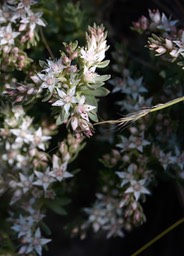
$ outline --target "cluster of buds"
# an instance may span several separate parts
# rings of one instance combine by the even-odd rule
[[[5,96],[9,99],[11,99],[12,102],[17,103],[29,103],[34,99],[38,92],[38,90],[33,83],[24,84],[16,82],[14,83],[9,83],[5,84],[5,88],[4,95]]]
[[[142,17],[136,22],[133,22],[133,26],[132,29],[140,33],[147,32],[153,32],[160,31],[166,33],[175,33],[176,31],[176,25],[178,21],[176,20],[172,20],[168,19],[164,13],[160,13],[159,10],[148,10],[149,16],[148,18],[144,16],[140,16]]]
[[[154,11],[149,10],[149,18],[142,16],[138,21],[133,23],[133,29],[140,33],[146,32],[150,33],[154,33],[148,39],[148,45],[147,45],[149,49],[155,51],[156,55],[156,56],[165,55],[165,59],[170,60],[168,61],[173,61],[180,57],[183,57],[184,47],[184,35],[183,30],[177,27],[178,20],[174,20],[168,19],[164,13],[160,14],[161,13],[157,10],[152,10]]]
[[[184,32],[180,30],[178,33],[178,37],[170,38],[172,37],[167,38],[159,37],[155,35],[152,35],[152,37],[149,37],[148,40],[148,48],[156,52],[156,56],[166,54],[168,60],[174,61],[178,58],[180,57],[183,58],[184,54]]]

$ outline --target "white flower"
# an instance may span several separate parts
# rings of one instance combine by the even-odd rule
[[[58,76],[61,72],[62,74],[62,72],[65,67],[62,62],[62,61],[61,57],[59,60],[55,61],[47,60],[47,64],[44,65],[48,66],[42,71],[44,72],[51,73],[55,75],[56,76]]]
[[[53,155],[53,167],[51,173],[50,171],[50,176],[51,176],[57,180],[61,182],[63,179],[72,177],[73,175],[66,171],[67,167],[67,162],[65,162],[62,164],[61,165],[60,160],[58,156],[57,155]]]
[[[95,83],[97,78],[101,76],[100,75],[93,71],[93,68],[89,68],[86,66],[84,66],[83,77],[84,81],[88,83]]]
[[[32,221],[28,218],[24,217],[21,215],[19,215],[19,218],[11,228],[18,233],[18,238],[25,236],[31,229],[34,222]]]
[[[133,79],[130,77],[129,76],[127,80],[127,84],[123,91],[121,92],[128,94],[129,96],[130,94],[133,99],[137,99],[139,95],[139,94],[147,92],[147,90],[142,84],[143,77],[141,77],[137,79]]]
[[[137,169],[137,165],[133,164],[130,164],[127,170],[127,172],[117,172],[115,173],[119,176],[118,177],[122,179],[121,185],[120,186],[122,187],[128,183],[132,183],[131,182],[134,178],[134,173],[135,173]]]
[[[51,139],[51,136],[44,136],[42,130],[42,129],[40,126],[39,129],[34,133],[33,138],[33,145],[34,145],[43,150],[43,151],[45,150],[45,146],[44,142],[45,142]]]
[[[106,38],[107,34],[108,33],[104,32],[104,27],[102,26],[98,26],[94,25],[93,27],[89,27],[88,35],[87,33],[86,36],[87,45],[85,48],[81,48],[81,57],[83,60],[86,66],[89,68],[93,67],[94,68],[90,70],[94,72],[99,63],[105,58],[105,51],[109,48],[107,45]]]
[[[85,104],[85,101],[86,99],[84,95],[83,95],[79,98],[78,103],[78,104],[75,108],[75,112],[81,116],[81,117],[87,121],[89,121],[88,115],[87,112],[89,112],[97,107],[87,104]]]
[[[120,138],[121,142],[115,145],[120,148],[121,152],[127,151],[129,148],[130,143],[131,143],[129,139],[128,138],[124,136],[120,136]]]
[[[14,39],[21,33],[17,32],[13,32],[10,22],[8,25],[0,28],[0,45],[4,45],[6,44],[10,45],[14,45]]]
[[[0,24],[5,23],[11,20],[12,14],[11,10],[9,9],[7,4],[5,2],[2,7],[2,9],[0,9]]]
[[[160,151],[158,157],[159,160],[161,164],[164,169],[165,170],[166,170],[169,164],[177,163],[176,162],[176,156],[173,156],[171,152],[165,153],[161,150]]]
[[[35,185],[43,187],[44,191],[46,191],[50,184],[54,182],[54,180],[51,176],[50,173],[50,169],[49,166],[45,172],[34,171],[35,174],[38,179],[32,183],[34,184],[32,185]]]
[[[131,185],[125,192],[126,193],[133,193],[134,196],[137,201],[140,198],[141,194],[150,194],[150,191],[145,187],[144,186],[146,180],[144,179],[137,181],[136,180],[132,180],[130,181]]]
[[[153,10],[147,10],[149,11],[149,15],[152,22],[157,24],[160,23],[161,19],[161,16],[159,11],[157,10],[151,11]]]
[[[53,91],[55,87],[59,80],[55,77],[53,73],[43,74],[40,73],[36,75],[38,75],[38,76],[42,81],[40,88],[46,88],[51,92],[49,93],[53,93]],[[33,80],[33,77],[32,78]]]
[[[32,12],[32,10],[28,8],[26,8],[26,16],[21,19],[20,23],[22,24],[19,29],[19,31],[21,31],[25,30],[26,26],[28,25],[30,29],[31,33],[32,32],[35,30],[36,26],[37,25],[46,27],[44,26],[46,26],[45,22],[41,19],[42,14],[41,12],[37,12],[37,13]]]
[[[19,2],[17,8],[18,9],[26,8],[30,8],[30,6],[35,4],[38,2],[35,0],[19,0]]]
[[[20,124],[20,128],[11,129],[10,131],[16,136],[15,142],[21,145],[23,144],[21,143],[25,143],[29,144],[33,139],[33,135],[32,135],[30,130],[30,126],[32,122],[32,119],[28,117],[25,117],[21,125]]]
[[[179,169],[184,170],[184,152],[177,152],[180,154],[177,154],[176,159],[176,164],[181,168]]]
[[[21,187],[24,193],[25,193],[32,187],[32,183],[34,179],[34,174],[30,175],[31,176],[26,176],[21,173],[19,173],[20,182],[17,183],[17,186]]]
[[[46,239],[41,237],[41,233],[39,228],[38,227],[34,235],[30,232],[24,237],[24,243],[27,245],[24,245],[20,248],[19,253],[20,254],[29,254],[34,251],[40,256],[42,255],[42,247],[46,244],[52,240],[50,239]]]
[[[169,32],[170,31],[172,30],[172,27],[174,27],[178,21],[179,20],[169,20],[164,13],[162,13],[161,20],[160,24],[156,27],[158,28]]]
[[[129,112],[135,112],[141,109],[142,108],[150,107],[151,106],[152,98],[147,98],[146,100],[143,96],[139,95],[137,101],[136,99],[136,103],[135,100],[130,96],[128,94],[126,100],[120,101],[116,103],[119,105],[120,105],[122,110],[126,109]]]
[[[18,22],[16,21],[22,19],[26,17],[26,9],[24,8],[18,8],[18,5],[17,8],[14,8],[14,11],[11,18],[11,22],[16,23]]]
[[[183,57],[184,53],[184,32],[182,32],[181,39],[176,41],[173,41],[173,42],[176,46],[178,48],[173,49],[170,53],[171,56],[175,58],[176,58],[181,54]]]
[[[63,91],[59,89],[57,89],[58,95],[60,98],[60,99],[53,103],[52,106],[63,106],[66,113],[69,113],[70,107],[71,107],[73,103],[77,103],[78,101],[76,97],[75,98],[75,93],[76,87],[73,87],[66,92],[68,93],[66,93]]]
[[[122,227],[123,224],[122,211],[123,210],[118,207],[119,201],[116,199],[111,197],[105,196],[102,194],[96,194],[97,198],[92,208],[85,208],[84,211],[88,214],[89,218],[88,216],[87,226],[92,225],[94,232],[98,232],[100,229],[108,231],[107,236],[108,239],[112,236],[118,236],[122,237],[123,236]]]
[[[138,136],[131,135],[129,138],[130,143],[129,148],[130,149],[136,149],[142,153],[145,146],[149,145],[150,143],[149,141],[145,140],[143,134],[141,134]]]

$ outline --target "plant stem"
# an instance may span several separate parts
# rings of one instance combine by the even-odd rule
[[[179,220],[172,225],[161,233],[154,238],[139,249],[134,253],[130,256],[136,256],[138,255],[149,247],[154,243],[164,236],[175,228],[179,225],[183,223],[184,222],[184,218],[183,218]]]

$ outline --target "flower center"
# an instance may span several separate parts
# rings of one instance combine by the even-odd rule
[[[36,17],[37,16],[34,15],[30,16],[30,21],[33,23],[37,22],[36,21]]]
[[[48,183],[49,181],[49,177],[45,175],[44,177],[43,175],[43,181],[44,183]]]
[[[47,79],[47,83],[48,85],[52,85],[54,81],[52,80],[54,79],[51,78]]]
[[[68,103],[71,101],[71,97],[70,96],[66,96],[65,98],[65,102]]]
[[[61,169],[56,169],[55,172],[57,177],[62,177],[63,175],[63,170]]]
[[[7,32],[8,33],[5,33],[4,37],[8,40],[10,40],[12,38],[12,34]]]
[[[35,246],[40,245],[40,242],[38,238],[34,238],[33,241],[33,245]]]
[[[138,184],[135,184],[133,185],[133,189],[136,191],[140,191],[141,187],[140,184],[136,183]]]
[[[4,12],[3,15],[5,18],[9,18],[10,17],[10,13],[8,12]]]
[[[35,136],[35,140],[34,138],[36,144],[39,144],[41,142],[41,138],[37,136]]]

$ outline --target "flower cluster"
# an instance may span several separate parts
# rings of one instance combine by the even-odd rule
[[[176,24],[179,22],[176,20],[172,20],[165,15],[164,13],[160,13],[160,11],[158,10],[150,10],[149,8],[148,13],[149,13],[149,17],[141,16],[141,17],[137,22],[133,22],[133,26],[132,29],[140,33],[147,32],[158,32],[160,31],[166,33],[170,32],[174,33],[176,30]]]
[[[28,48],[36,45],[38,40],[38,29],[47,26],[45,22],[36,0],[5,0],[0,2],[0,50],[2,87],[1,92],[0,105],[1,109],[0,116],[1,125],[0,130],[1,167],[0,174],[0,197],[8,192],[8,201],[5,206],[8,213],[8,225],[0,233],[3,237],[7,232],[15,247],[13,252],[17,251],[18,255],[42,255],[42,251],[51,240],[49,229],[46,223],[47,208],[61,215],[66,214],[65,207],[69,202],[68,196],[75,185],[73,178],[77,171],[72,170],[70,163],[74,161],[85,145],[85,137],[91,137],[94,133],[93,122],[98,122],[98,104],[99,97],[106,96],[110,91],[103,86],[110,76],[103,73],[105,68],[109,65],[109,60],[105,60],[106,53],[109,48],[107,41],[107,33],[103,25],[97,25],[89,26],[86,34],[84,46],[80,46],[77,41],[70,43],[66,35],[67,43],[63,43],[59,58],[52,56],[45,61],[39,61],[41,67],[37,67],[35,62],[32,66],[26,66],[32,61],[27,57]],[[127,118],[125,122],[117,127],[120,131],[127,128],[121,136],[112,129],[100,130],[94,140],[108,146],[109,150],[102,146],[105,151],[99,160],[102,166],[99,172],[99,186],[95,192],[95,200],[84,206],[83,213],[86,217],[73,231],[81,232],[81,238],[85,238],[88,229],[92,228],[94,232],[106,233],[107,238],[118,236],[123,237],[129,231],[145,222],[144,205],[148,195],[152,195],[152,188],[158,181],[157,173],[171,177],[183,182],[184,176],[184,154],[183,147],[177,132],[181,133],[175,112],[168,112],[155,115],[150,111],[151,117],[146,115],[134,124]],[[143,60],[133,54],[129,56],[123,44],[122,50],[119,45],[112,54],[113,63],[110,67],[112,71],[112,78],[109,82],[116,108],[126,115],[134,112],[131,116],[142,110],[148,113],[154,103],[167,101],[173,98],[173,94],[179,97],[183,94],[183,85],[179,76],[175,77],[165,65],[161,65],[151,56],[154,63],[147,63],[147,59]],[[148,10],[149,17],[142,16],[138,21],[133,23],[133,30],[149,35],[147,47],[165,60],[176,61],[183,66],[184,46],[184,31],[177,27],[177,21],[168,18],[157,10]],[[78,4],[66,4],[65,14],[70,23],[69,30],[75,23],[77,33],[81,36],[83,18]],[[48,51],[49,44],[42,33],[42,39]],[[0,254],[5,255],[4,249],[0,249]],[[105,119],[109,112],[105,108]],[[35,54],[30,48],[31,56]],[[174,62],[175,67],[182,71]],[[54,20],[51,27],[56,25]],[[159,84],[155,83],[157,77]],[[34,51],[40,51],[39,47]]]
[[[10,205],[12,208],[11,217],[9,220],[13,223],[12,228],[20,241],[20,247],[19,254],[28,254],[35,251],[39,255],[41,255],[42,247],[51,240],[43,238],[39,226],[45,215],[40,211],[44,211],[44,200],[54,200],[56,196],[54,189],[54,184],[62,181],[73,176],[72,174],[67,171],[68,164],[77,153],[82,146],[80,138],[76,138],[69,135],[67,140],[62,142],[57,153],[55,153],[50,157],[46,152],[51,137],[53,128],[49,131],[48,126],[46,130],[40,126],[36,130],[32,118],[27,115],[22,107],[18,106],[11,109],[7,108],[5,112],[3,128],[0,129],[1,138],[1,151],[2,149],[1,161],[3,165],[3,170],[2,174],[5,190],[7,185],[12,192],[12,197],[10,201]],[[8,168],[8,177],[6,174]],[[22,209],[20,214],[19,212],[20,208]],[[17,203],[18,202],[19,208],[17,208]],[[25,201],[29,202],[25,205]]]
[[[47,207],[60,214],[65,214],[64,206],[69,199],[62,198],[67,189],[63,189],[61,199],[55,190],[58,183],[66,184],[68,179],[74,176],[68,170],[68,166],[76,157],[78,153],[84,146],[82,134],[89,137],[93,134],[93,126],[91,121],[98,121],[97,115],[98,97],[107,95],[109,91],[102,87],[110,75],[98,75],[97,68],[105,68],[109,62],[104,60],[106,52],[108,48],[106,39],[107,33],[102,25],[98,27],[95,23],[93,27],[89,27],[86,37],[86,46],[80,47],[77,42],[73,43],[63,43],[64,48],[59,59],[55,60],[48,59],[46,62],[40,61],[42,68],[40,72],[33,70],[26,70],[25,80],[22,82],[8,73],[3,79],[4,85],[3,95],[11,102],[8,106],[1,105],[4,109],[0,116],[1,120],[0,134],[1,138],[1,160],[2,164],[1,179],[1,195],[8,190],[10,191],[10,199],[9,203],[10,213],[9,221],[18,247],[18,254],[23,255],[37,254],[42,256],[42,249],[51,239],[44,238],[42,226],[47,226],[43,221]],[[9,66],[12,70],[17,69],[24,72],[27,64],[31,61],[24,50],[35,45],[38,39],[37,30],[39,26],[45,27],[46,23],[42,18],[42,12],[37,12],[35,6],[37,2],[33,0],[29,1],[20,0],[15,1],[7,0],[0,5],[0,48],[3,73]],[[21,105],[29,105],[29,110],[32,103],[37,104],[36,99],[44,96],[43,100],[51,104],[54,116],[57,120],[53,123],[52,118],[39,121],[27,114],[27,109]],[[68,133],[53,150],[52,137],[57,134],[58,125],[64,123],[73,131]],[[47,154],[48,146],[52,149]]]
[[[43,13],[37,12],[31,7],[37,3],[37,1],[29,0],[11,1],[7,0],[0,4],[0,55],[3,60],[2,66],[5,71],[7,66],[21,70],[31,61],[28,57],[24,49],[28,48],[30,45],[35,45],[38,39],[37,30],[38,26],[46,26],[46,24],[41,17]]]
[[[130,72],[128,69],[124,69],[123,72],[123,77],[116,77],[110,80],[110,83],[113,87],[112,93],[116,93],[119,92],[126,95],[126,100],[124,99],[116,102],[116,104],[120,106],[120,109],[124,111],[125,110],[129,112],[134,112],[139,110],[144,107],[148,107],[151,106],[152,98],[145,99],[143,95],[149,91],[144,87],[143,82],[143,77],[140,77],[135,79],[131,77]]]
[[[102,230],[107,230],[107,237],[114,236],[123,236],[125,230],[130,230],[138,225],[142,224],[146,219],[142,205],[146,201],[146,196],[151,194],[152,186],[156,185],[157,176],[157,172],[154,167],[155,163],[162,174],[169,176],[172,170],[172,176],[182,181],[183,173],[183,152],[179,142],[174,134],[177,126],[168,114],[159,114],[151,120],[148,116],[139,120],[134,126],[131,124],[124,134],[109,141],[111,145],[118,140],[115,148],[111,152],[104,155],[100,160],[106,169],[104,176],[106,175],[105,181],[102,182],[104,187],[100,188],[99,194],[96,195],[96,200],[90,208],[84,209],[88,217],[86,222],[80,227],[82,234],[90,225],[95,232]],[[150,107],[157,96],[149,97],[149,84],[144,81],[145,87],[143,84],[143,75],[135,79],[127,66],[129,61],[119,47],[116,52],[112,52],[115,62],[112,67],[114,71],[115,75],[110,81],[114,95],[118,95],[118,99],[115,103],[120,106],[120,109],[127,113],[135,112],[141,109]],[[151,27],[153,26],[153,22],[157,23],[157,29],[164,30],[165,33],[173,32],[173,26],[177,23],[167,20],[166,15],[158,16],[159,13],[149,11],[152,20]],[[174,91],[176,95],[182,96],[182,85],[178,84],[168,85],[163,86],[162,96],[164,100],[172,97]],[[154,130],[149,129],[149,122],[155,122]],[[119,185],[114,193],[117,176],[119,180]],[[114,202],[114,206],[108,206],[108,201]],[[123,100],[119,100],[120,93]],[[120,125],[119,129],[124,128]],[[128,122],[125,127],[129,126]],[[156,13],[158,20],[156,20]]]
[[[105,53],[108,48],[106,40],[107,33],[104,31],[104,27],[95,25],[89,28],[88,32],[86,35],[86,47],[79,47],[77,42],[73,43],[64,43],[64,50],[61,54],[61,57],[57,60],[47,60],[47,63],[41,62],[43,70],[32,77],[32,79],[36,84],[40,86],[39,93],[44,92],[45,96],[44,101],[49,101],[52,105],[54,114],[57,119],[56,123],[60,124],[64,123],[72,129],[77,134],[83,134],[88,137],[93,134],[93,127],[90,120],[94,121],[98,120],[96,113],[97,109],[97,98],[95,97],[108,95],[108,90],[102,87],[105,81],[109,79],[109,75],[99,75],[96,71],[97,68],[103,68],[108,65],[109,61],[103,61],[105,57]]]
[[[135,30],[142,33],[146,31],[150,33],[150,32],[154,33],[148,39],[148,48],[151,50],[155,51],[156,56],[165,55],[165,59],[169,60],[170,61],[175,61],[176,59],[180,59],[179,60],[183,58],[184,44],[184,34],[183,29],[179,28],[179,26],[177,26],[178,21],[174,20],[168,19],[164,13],[160,14],[161,13],[157,10],[152,10],[154,11],[149,10],[149,19],[144,16],[141,17],[139,21],[133,23],[134,27]]]
[[[14,223],[11,228],[17,233],[17,237],[22,240],[22,245],[20,248],[18,253],[21,255],[24,254],[29,254],[35,251],[38,255],[42,255],[42,247],[46,245],[47,243],[51,241],[51,239],[46,239],[41,236],[41,232],[39,227],[35,228],[41,220],[45,217],[45,215],[40,213],[40,211],[33,208],[34,203],[32,199],[31,201],[27,203],[28,204],[24,206],[22,210],[24,210],[26,214],[24,216],[20,215],[17,219],[11,218],[9,219]],[[34,228],[35,226],[34,231],[33,230],[33,226]]]
[[[139,152],[139,149],[133,148],[130,145],[125,151],[126,143],[123,142],[116,145],[116,149],[113,149],[110,154],[106,154],[102,157],[101,161],[110,173],[108,173],[108,177],[103,184],[102,191],[101,193],[96,195],[96,199],[91,208],[83,209],[88,216],[88,220],[81,226],[81,233],[91,225],[95,233],[96,232],[102,230],[107,232],[107,238],[114,236],[124,237],[124,230],[129,231],[138,225],[142,224],[145,220],[145,216],[141,204],[142,200],[144,202],[147,194],[151,194],[149,187],[153,179],[153,175],[152,171],[148,170],[148,158],[144,156],[145,152]],[[115,184],[112,182],[116,180],[115,176],[119,177],[119,186],[115,188]],[[144,144],[140,140],[140,144],[143,148]],[[135,155],[138,155],[138,159],[135,161]]]
[[[157,56],[161,55],[166,54],[168,60],[175,61],[176,59],[180,59],[179,60],[183,58],[184,46],[183,48],[184,42],[184,32],[180,30],[179,32],[178,30],[178,35],[173,37],[166,37],[168,38],[163,37],[159,37],[155,35],[151,35],[153,36],[148,39],[148,45],[149,49],[155,51]]]
[[[96,200],[91,208],[85,208],[84,211],[89,217],[87,221],[81,227],[82,231],[85,232],[85,228],[86,229],[90,226],[92,226],[94,232],[97,232],[101,230],[106,231],[107,231],[107,238],[109,238],[113,236],[117,236],[124,237],[124,232],[123,234],[122,228],[124,224],[123,213],[122,208],[119,207],[119,203],[118,200],[113,197],[102,195],[104,194],[97,194],[96,196]]]

